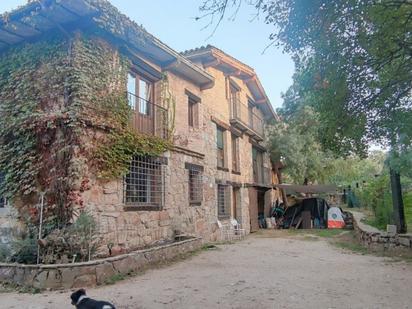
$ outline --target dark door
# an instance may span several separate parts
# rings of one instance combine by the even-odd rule
[[[257,190],[254,188],[249,188],[249,206],[250,224],[250,228],[251,232],[255,232],[259,230],[258,213],[258,197]]]

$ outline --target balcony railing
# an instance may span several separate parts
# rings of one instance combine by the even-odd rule
[[[254,134],[255,133],[262,137],[264,136],[264,121],[256,114],[246,105],[242,103],[239,99],[232,98],[231,103],[231,108],[232,118],[231,116],[233,122],[238,122],[242,125],[246,126],[246,129],[252,130]]]
[[[168,139],[168,110],[165,108],[149,101],[143,98],[137,96],[131,93],[127,93],[129,105],[132,109],[131,124],[134,129],[138,132],[144,134],[157,136],[164,139]]]

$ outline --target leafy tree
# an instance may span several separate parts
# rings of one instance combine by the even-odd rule
[[[287,94],[289,106],[286,108],[292,111],[301,105],[313,106],[319,114],[322,146],[339,154],[348,155],[354,152],[365,156],[368,146],[372,143],[391,147],[390,165],[395,219],[399,231],[403,232],[407,229],[403,222],[403,206],[400,187],[400,170],[411,161],[410,147],[412,140],[412,3],[408,0],[281,0],[205,0],[200,9],[212,15],[220,15],[219,23],[230,10],[236,9],[243,3],[255,6],[259,14],[264,14],[266,23],[274,25],[274,31],[270,38],[276,44],[283,46],[284,50],[293,56],[297,69],[294,79],[294,84]]]
[[[327,156],[320,145],[317,140],[317,129],[318,123],[317,116],[313,109],[307,106],[303,106],[292,115],[285,116],[283,122],[278,122],[271,127],[269,134],[269,146],[271,153],[272,162],[277,162],[282,161],[285,165],[284,171],[285,171],[286,180],[297,183],[304,183],[306,180],[312,182],[322,182]]]
[[[382,174],[387,154],[381,151],[373,151],[368,157],[363,159],[354,155],[344,158],[340,157],[330,161],[325,176],[326,182],[342,186],[350,185],[356,183],[360,183],[367,182]]]

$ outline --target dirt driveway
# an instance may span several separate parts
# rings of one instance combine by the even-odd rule
[[[92,298],[110,300],[119,308],[282,308],[412,308],[412,266],[403,262],[396,262],[375,256],[359,255],[343,251],[332,246],[324,239],[315,240],[294,236],[277,235],[272,233],[249,236],[246,240],[232,245],[219,246],[218,250],[207,250],[187,260],[159,269],[151,270],[142,275],[112,285],[87,290]],[[0,294],[0,308],[54,308],[71,308],[69,300],[69,291],[33,295],[10,293]]]

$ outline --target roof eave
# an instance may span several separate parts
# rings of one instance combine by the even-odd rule
[[[220,50],[214,47],[208,47],[208,48],[195,51],[192,52],[186,56],[190,59],[198,60],[207,57],[212,57],[220,61],[216,62],[210,61],[204,64],[208,66],[215,67],[217,68],[223,62],[232,67],[233,69],[233,76],[238,77],[241,75],[248,76],[243,79],[246,84],[254,97],[258,102],[259,105],[265,105],[265,109],[269,114],[267,118],[272,119],[279,121],[279,117],[275,111],[254,69],[236,59]],[[256,87],[252,87],[251,83]],[[242,72],[240,74],[235,72]]]
[[[186,75],[188,74],[183,73],[188,71],[186,70],[190,70],[192,74],[189,79],[196,83],[199,87],[203,89],[207,89],[213,87],[215,81],[214,77],[201,68],[196,65],[186,58],[157,39],[153,37],[153,43],[159,47],[159,48],[168,53],[175,59],[172,63],[162,67],[165,70],[169,70],[176,73]]]
[[[142,33],[146,36],[150,46],[144,46],[140,44],[138,38],[129,37],[123,33],[118,33],[101,27],[101,25],[97,24],[93,17],[99,14],[99,7],[94,6],[93,1],[77,0],[41,0],[43,1],[29,3],[11,12],[4,16],[0,16],[0,49],[5,50],[12,46],[36,39],[58,27],[64,28],[69,21],[72,24],[81,19],[85,18],[95,25],[101,28],[111,36],[123,44],[134,48],[138,50],[150,49],[149,53],[153,56],[163,57],[163,59],[159,59],[158,63],[162,69],[166,66],[173,62],[177,63],[174,69],[180,74],[186,74],[186,78],[202,88],[214,86],[214,78],[208,73],[191,62],[146,31],[120,12],[108,2],[104,4],[113,7],[113,14],[118,17],[129,30],[127,33]],[[22,21],[29,16],[33,16],[44,19],[50,18],[52,26],[44,28],[40,32],[35,25],[28,25]],[[18,33],[12,33],[17,31],[8,25],[12,23],[17,23],[25,26],[23,27],[32,26],[33,30],[33,35],[27,35],[27,30],[24,36]],[[60,22],[58,14],[63,12],[71,16],[67,21]],[[44,16],[33,14],[41,12]],[[79,26],[79,30],[83,29]],[[5,41],[3,44],[2,39]]]

